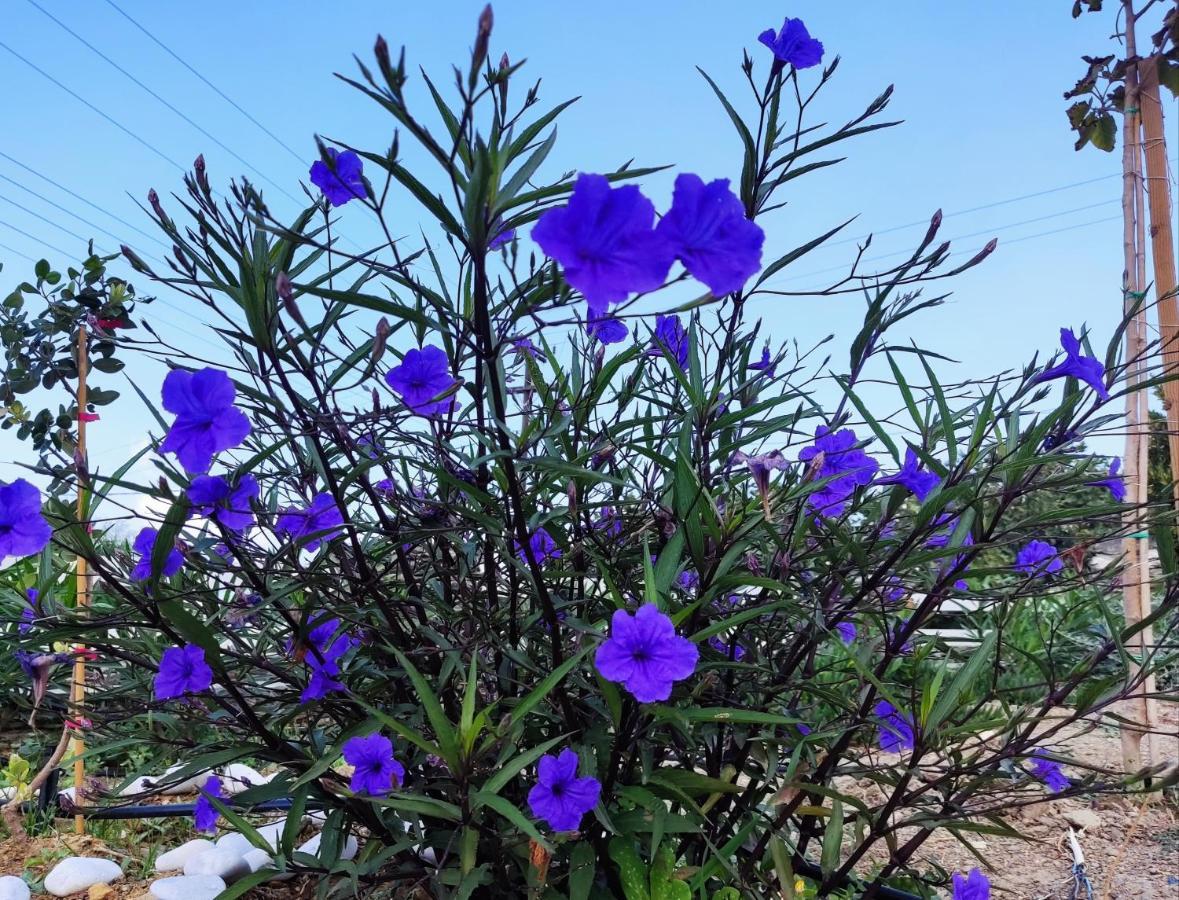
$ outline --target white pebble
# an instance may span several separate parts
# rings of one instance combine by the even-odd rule
[[[156,861],[153,871],[160,873],[182,870],[189,859],[195,856],[214,849],[214,843],[209,840],[198,838],[189,841],[159,856]]]
[[[273,859],[266,851],[259,848],[254,848],[245,854],[242,858],[245,863],[249,866],[251,872],[256,872],[263,868],[273,864]]]
[[[31,893],[29,887],[21,878],[11,875],[0,876],[0,900],[29,900]]]
[[[350,860],[355,857],[358,851],[358,842],[354,836],[349,835],[346,839],[340,853],[340,860]],[[319,851],[322,832],[316,834],[302,845],[296,848],[296,852],[302,852],[310,855],[317,856]]]
[[[192,858],[186,863],[183,871],[185,875],[202,875],[217,876],[226,882],[230,883],[250,873],[250,867],[243,859],[243,855],[230,850],[216,848]]]
[[[206,771],[191,776],[180,782],[168,786],[159,792],[163,795],[170,796],[195,792],[202,786],[212,772]],[[184,767],[184,764],[178,764],[168,768],[163,776],[153,780],[157,782],[164,782],[169,780]]]
[[[254,847],[245,836],[237,832],[229,832],[220,837],[216,842],[216,848],[219,850],[224,850],[232,852],[239,856],[243,855]]]
[[[254,769],[249,766],[239,763],[233,763],[224,767],[221,771],[222,786],[226,794],[231,796],[244,792],[250,788],[266,783],[266,779]]]
[[[129,796],[147,793],[153,791],[157,783],[158,779],[144,776],[140,776],[135,779],[120,791],[119,795],[124,797]]]
[[[54,896],[61,897],[87,890],[91,885],[110,882],[123,878],[123,872],[117,864],[109,860],[84,857],[67,857],[57,864],[46,877],[44,883],[44,890]]]
[[[157,880],[150,885],[150,897],[156,900],[214,900],[226,887],[226,882],[220,877],[209,875],[182,875]]]

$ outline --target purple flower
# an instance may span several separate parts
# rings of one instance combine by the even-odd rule
[[[876,483],[880,485],[897,484],[904,486],[921,502],[940,484],[941,478],[934,473],[920,469],[920,458],[914,449],[907,446],[903,467],[893,475],[877,479]]]
[[[38,553],[47,545],[52,535],[52,529],[42,515],[39,489],[24,479],[17,479],[10,483],[0,482],[0,563],[6,557],[23,557]]]
[[[592,524],[593,529],[602,532],[608,536],[613,537],[621,536],[623,532],[623,524],[622,519],[613,507],[607,506],[602,508],[600,516]]]
[[[639,703],[657,702],[668,699],[674,682],[687,678],[694,672],[698,658],[698,650],[692,642],[676,634],[671,619],[662,613],[652,604],[644,604],[632,615],[624,610],[616,610],[612,616],[610,638],[598,648],[595,659],[598,670],[606,680],[623,683]]]
[[[1069,778],[1063,774],[1061,764],[1048,758],[1046,752],[1039,748],[1032,750],[1032,770],[1033,776],[1042,781],[1051,793],[1057,793],[1067,789],[1071,784]]]
[[[878,721],[878,741],[883,751],[898,753],[904,749],[914,749],[914,735],[911,720],[901,713],[886,700],[881,700],[876,703],[873,712]]]
[[[175,453],[182,466],[190,475],[208,472],[215,454],[240,445],[251,432],[251,426],[247,416],[233,405],[236,395],[234,384],[225,372],[217,369],[206,368],[196,372],[173,370],[166,376],[162,388],[163,407],[177,416],[159,448],[161,453]]]
[[[1064,377],[1073,377],[1089,385],[1097,394],[1100,400],[1104,402],[1110,400],[1110,395],[1104,383],[1104,367],[1099,360],[1082,354],[1079,340],[1071,329],[1062,328],[1060,332],[1061,345],[1066,354],[1065,360],[1055,366],[1047,368],[1034,379],[1033,384]]]
[[[611,315],[595,315],[591,313],[587,319],[586,330],[590,337],[595,339],[604,344],[616,343],[627,339],[629,335],[629,329],[624,322]]]
[[[385,796],[395,787],[400,787],[405,777],[404,767],[393,757],[393,746],[390,740],[378,732],[364,737],[352,737],[344,743],[342,750],[344,760],[354,768],[349,787],[354,793],[371,796]]]
[[[1089,486],[1107,489],[1116,502],[1121,503],[1125,501],[1126,489],[1123,478],[1120,474],[1121,461],[1119,457],[1114,457],[1110,462],[1106,478],[1085,483]]]
[[[857,486],[865,486],[870,483],[879,467],[878,462],[856,446],[858,440],[851,428],[833,432],[826,426],[817,426],[814,445],[804,448],[799,455],[799,461],[809,463],[815,459],[817,468],[813,476],[815,480],[828,480],[825,484],[807,496],[807,504],[819,514],[828,517],[840,516]]]
[[[353,199],[368,197],[368,190],[363,180],[362,174],[363,164],[359,156],[353,151],[338,152],[335,148],[326,148],[326,155],[332,162],[331,166],[322,159],[314,162],[310,168],[310,180],[334,206],[341,206]]]
[[[154,680],[154,693],[158,700],[172,699],[188,693],[198,693],[205,690],[211,685],[213,674],[205,659],[204,649],[192,643],[177,647],[171,647],[165,650],[160,660],[158,672]]]
[[[739,291],[750,277],[760,269],[764,231],[746,217],[742,202],[730,191],[728,179],[718,179],[707,184],[696,174],[681,174],[676,178],[672,206],[659,222],[656,232],[666,238],[673,248],[676,256],[695,279],[705,284],[715,297]]]
[[[767,503],[770,479],[773,471],[786,471],[789,467],[789,463],[778,449],[768,453],[753,455],[738,451],[733,454],[731,461],[735,463],[743,463],[747,465],[752,475],[759,494],[763,501],[763,505]]]
[[[1015,568],[1030,576],[1052,574],[1062,570],[1063,564],[1059,557],[1057,549],[1052,545],[1044,541],[1032,540],[1016,554]]]
[[[419,415],[429,416],[448,413],[455,402],[453,395],[438,398],[458,384],[458,380],[451,375],[449,361],[444,351],[438,347],[427,345],[419,350],[411,349],[405,355],[401,363],[386,374],[387,383],[413,412]]]
[[[835,629],[844,645],[849,645],[856,639],[857,633],[857,629],[854,623],[850,621],[845,620],[836,624]]]
[[[27,606],[22,610],[21,617],[22,620],[18,627],[18,633],[23,634],[27,634],[33,629],[37,614],[37,609],[38,591],[34,588],[28,588],[26,592]]]
[[[539,565],[550,559],[556,559],[562,557],[562,551],[548,532],[541,526],[533,531],[529,539],[528,545],[533,559]],[[528,556],[524,548],[517,539],[514,544],[517,557],[527,564]]]
[[[676,584],[683,590],[689,592],[694,592],[698,589],[700,582],[700,577],[698,572],[693,569],[686,569],[677,575]]]
[[[824,50],[822,43],[810,37],[808,30],[801,20],[786,17],[780,31],[776,33],[773,29],[768,29],[760,34],[758,40],[774,53],[776,68],[788,63],[798,69],[808,68],[821,63]]]
[[[248,473],[241,476],[236,486],[232,487],[226,477],[203,475],[195,477],[186,492],[196,514],[211,518],[230,531],[241,532],[251,527],[255,523],[250,501],[259,497],[259,486],[256,477]]]
[[[301,702],[321,699],[329,693],[346,690],[345,685],[337,679],[340,674],[340,659],[360,643],[345,633],[333,639],[340,625],[340,620],[333,618],[314,628],[309,634],[309,640],[318,652],[308,652],[303,656],[311,672],[308,683],[301,694]]]
[[[541,355],[539,350],[528,337],[512,339],[511,343],[514,351],[519,355],[526,355],[534,359],[538,358]]]
[[[152,574],[152,557],[158,534],[157,529],[150,527],[144,527],[137,535],[133,544],[133,550],[142,555],[129,574],[132,580],[141,581],[149,579]],[[182,567],[184,563],[183,556],[179,550],[173,547],[166,556],[160,575],[164,577],[170,577],[176,574]]]
[[[532,238],[548,256],[562,264],[567,282],[583,294],[592,314],[604,315],[609,304],[623,301],[632,293],[654,290],[663,284],[674,257],[674,250],[665,238],[654,229],[655,206],[633,184],[612,188],[604,175],[581,174],[576,181],[567,206],[545,212],[532,230]]]
[[[515,229],[502,229],[502,220],[497,220],[492,229],[497,231],[494,236],[488,242],[488,250],[494,251],[499,249],[515,239],[516,233]]]
[[[210,801],[210,796],[222,800],[223,794],[220,779],[215,775],[210,775],[200,789],[200,794],[194,806],[194,822],[196,831],[204,833],[214,833],[216,829],[216,823],[220,814]]]
[[[990,900],[990,883],[986,876],[976,867],[966,877],[956,872],[952,877],[952,895],[951,900]]]
[[[687,364],[689,353],[689,340],[682,323],[678,316],[667,316],[659,315],[656,319],[656,326],[652,336],[651,347],[647,352],[647,356],[667,356],[675,360],[682,370]]]
[[[733,661],[741,661],[745,655],[745,649],[739,644],[733,643],[730,648],[730,642],[721,638],[719,635],[715,635],[708,640],[709,646],[727,658]]]
[[[762,372],[764,377],[771,378],[774,376],[776,369],[776,364],[771,361],[769,346],[767,345],[763,347],[761,357],[759,361],[749,363],[748,368],[757,371]]]
[[[325,541],[331,541],[342,533],[343,514],[330,493],[320,493],[313,498],[309,507],[304,510],[288,508],[278,517],[275,528],[276,532],[294,542],[314,536],[303,548],[314,553]]]
[[[539,760],[537,768],[537,782],[528,793],[528,802],[533,816],[546,821],[555,832],[573,831],[578,828],[583,816],[597,804],[601,791],[601,784],[593,777],[577,777],[579,762],[578,754],[567,747],[558,756],[546,755]]]

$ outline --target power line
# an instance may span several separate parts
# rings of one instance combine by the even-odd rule
[[[84,203],[92,209],[98,210],[106,216],[110,216],[115,221],[122,224],[157,243],[166,249],[167,245],[157,237],[133,224],[105,209],[97,204],[90,201],[76,192],[69,189],[63,184],[54,180],[43,173],[36,170],[31,166],[27,165],[19,160],[7,155],[8,154],[0,149],[0,157],[4,157],[8,162],[19,166],[31,175],[35,175],[44,182],[48,182],[60,191],[67,193],[75,199]],[[39,193],[35,193],[27,188],[24,189],[30,193],[35,197],[40,197]],[[0,178],[7,180],[13,179],[0,175]],[[105,234],[112,234],[108,230]],[[80,216],[78,218],[85,222]],[[53,201],[44,201],[50,203]],[[21,185],[23,189],[25,185]],[[61,209],[59,205],[57,209]]]
[[[38,261],[30,256],[6,244],[0,243],[0,249],[6,250],[15,255],[21,257],[30,262],[36,263]]]
[[[178,108],[132,74],[80,35],[34,0],[26,0],[31,5],[37,9],[106,62],[202,134],[295,203],[301,205],[300,201],[280,185],[250,163]]]
[[[14,50],[1,40],[0,47],[34,70],[124,133],[179,170],[185,172],[185,167],[154,146],[68,87],[60,81]]]
[[[108,4],[157,45],[183,66],[191,73],[283,148],[293,157],[301,163],[305,164],[306,160],[286,143],[262,124],[257,119],[203,75],[196,69],[161,40],[119,6],[111,0],[105,0]]]
[[[86,242],[88,239],[67,228],[56,223],[42,215],[5,196],[0,193],[0,200],[1,200],[19,209],[29,215],[51,226],[76,239]]]
[[[66,257],[71,257],[74,255],[69,251],[65,250],[47,241],[38,238],[32,235],[20,228],[0,218],[0,226],[6,227],[36,244],[39,246],[47,247]]]

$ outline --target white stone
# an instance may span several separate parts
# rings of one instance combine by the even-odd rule
[[[183,871],[185,875],[203,875],[216,876],[229,883],[251,873],[250,866],[244,861],[243,855],[230,850],[217,848],[192,858],[186,863]]]
[[[350,860],[355,857],[358,851],[358,842],[354,836],[348,834],[340,853],[340,859],[345,861]],[[302,852],[314,856],[318,855],[322,833],[318,833],[296,849],[296,852]]]
[[[216,848],[234,853],[240,857],[253,848],[253,846],[245,836],[237,832],[229,832],[220,837],[216,842]]]
[[[279,844],[280,844],[285,827],[285,820],[279,820],[279,821],[260,826],[256,830],[272,850],[277,850]]]
[[[155,862],[154,871],[160,873],[182,870],[189,859],[195,856],[212,850],[215,846],[213,842],[209,840],[198,838],[189,841],[159,856]]]
[[[76,788],[72,786],[67,788],[63,789],[58,792],[58,798],[64,798],[71,804],[75,802],[76,796]]]
[[[196,792],[212,772],[207,771],[195,774],[180,782],[168,786],[159,791],[163,795],[170,796]],[[154,780],[160,782],[167,781],[183,768],[185,764],[178,764],[168,768],[163,776]]]
[[[15,798],[16,794],[16,786],[9,786],[7,787],[0,787],[0,802],[8,802]]]
[[[273,859],[266,851],[259,848],[254,848],[245,854],[242,858],[245,863],[249,866],[251,872],[256,872],[263,868],[273,864]]]
[[[1099,815],[1095,812],[1088,809],[1083,808],[1079,809],[1067,810],[1063,813],[1063,818],[1075,828],[1086,831],[1095,831],[1100,829],[1102,821]]]
[[[266,783],[266,779],[254,769],[249,766],[239,763],[233,763],[224,767],[221,771],[222,786],[226,794],[231,796],[241,793],[250,788]]]
[[[159,879],[150,885],[150,897],[156,900],[214,900],[226,887],[226,883],[222,878],[211,875],[183,875]]]
[[[44,890],[53,896],[62,897],[87,890],[91,885],[110,882],[123,878],[123,872],[117,864],[109,860],[85,857],[67,857],[60,862],[49,872],[44,882]]]
[[[153,791],[157,783],[158,779],[144,776],[140,776],[135,779],[120,791],[120,796],[129,796],[147,793]]]
[[[0,876],[0,900],[29,900],[31,893],[29,887],[21,878],[11,875]]]

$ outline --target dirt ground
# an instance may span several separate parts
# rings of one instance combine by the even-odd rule
[[[1179,900],[1179,806],[1157,797],[1151,801],[1104,796],[1086,802],[1080,798],[1039,804],[1020,810],[1013,823],[1029,840],[977,836],[973,848],[994,867],[986,871],[992,882],[994,900],[1070,900],[1087,897],[1084,892],[1073,894],[1072,855],[1067,841],[1068,815],[1084,810],[1097,816],[1078,834],[1095,900]],[[0,842],[0,874],[26,875],[39,882],[56,861],[68,855],[99,856],[119,862],[130,877],[114,884],[106,900],[143,900],[154,876],[147,873],[140,852],[124,850],[124,841],[108,843],[92,835],[59,834],[34,838],[12,837]],[[1121,768],[1121,744],[1116,728],[1103,726],[1087,731],[1078,727],[1059,747],[1060,752],[1102,768]],[[968,871],[980,862],[950,834],[937,834],[923,846],[914,863],[920,866],[936,864],[950,871]],[[1179,704],[1161,704],[1160,735],[1155,736],[1155,754],[1174,764],[1179,760]],[[247,895],[252,900],[293,900],[314,895],[314,885],[307,878],[281,884],[277,890],[258,889]],[[154,842],[170,848],[191,836],[186,830],[182,837],[156,835]],[[46,894],[33,894],[39,900],[50,897]]]

